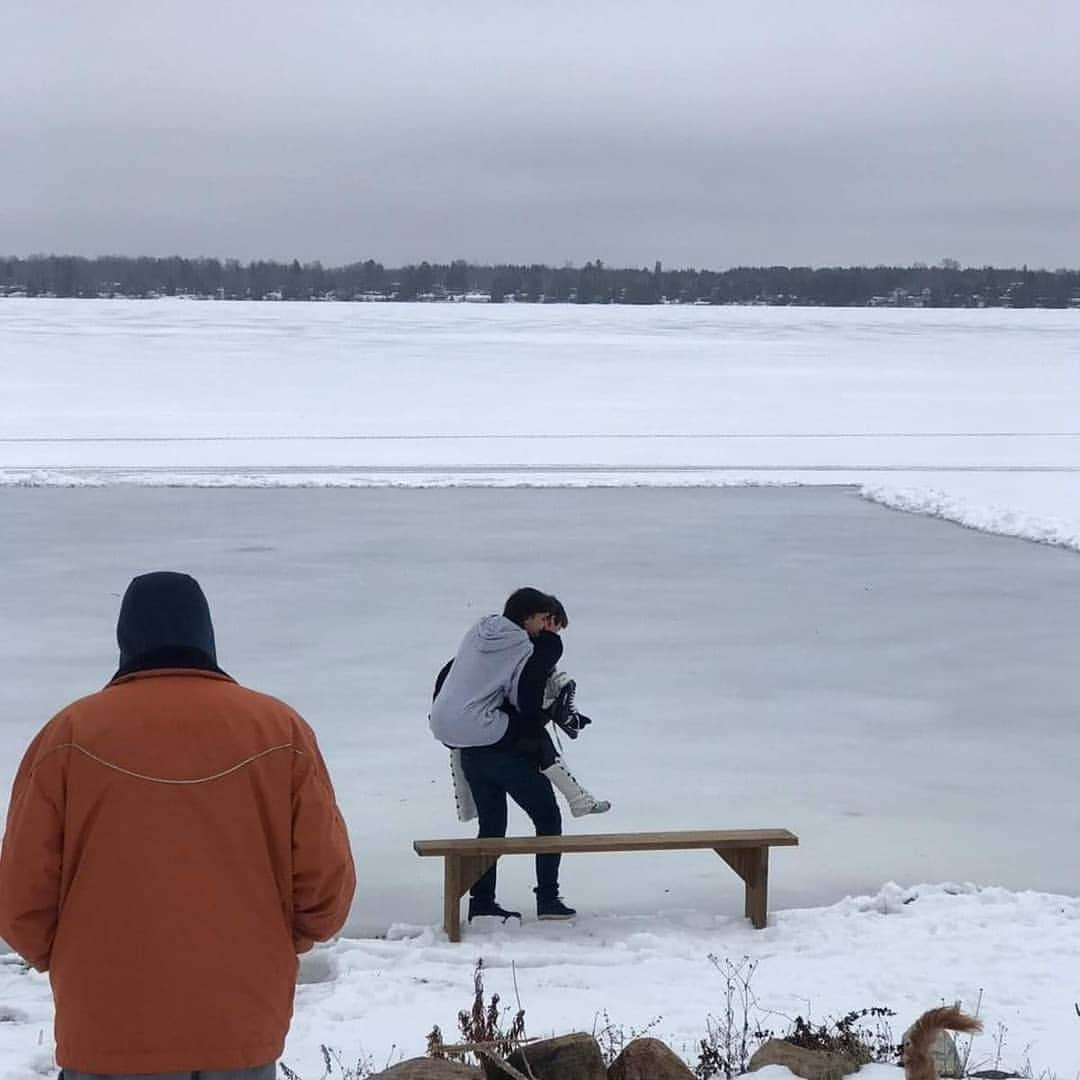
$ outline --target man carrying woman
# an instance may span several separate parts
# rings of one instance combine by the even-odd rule
[[[521,588],[508,597],[502,615],[487,615],[468,630],[453,660],[439,673],[429,721],[433,735],[451,749],[460,751],[460,764],[477,812],[480,837],[505,837],[509,796],[528,814],[539,836],[562,834],[561,818],[553,790],[553,782],[567,798],[575,815],[604,812],[611,804],[595,799],[578,784],[558,755],[545,727],[552,713],[544,708],[545,690],[564,649],[559,633],[569,624],[565,609],[557,598],[534,588]],[[570,919],[576,914],[559,896],[560,853],[536,855],[536,902],[538,919]],[[504,909],[495,901],[496,870],[494,865],[471,887],[468,916],[520,917],[520,913]]]

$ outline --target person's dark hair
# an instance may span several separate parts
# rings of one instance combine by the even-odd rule
[[[507,599],[503,612],[504,617],[523,627],[526,619],[533,614],[551,614],[564,628],[569,624],[565,608],[556,597],[531,587],[525,587],[517,590]]]

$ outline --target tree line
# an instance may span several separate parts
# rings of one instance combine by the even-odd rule
[[[512,265],[475,265],[462,260],[389,268],[371,259],[330,269],[317,262],[239,261],[235,259],[33,255],[25,258],[0,256],[0,296],[111,297],[141,298],[167,296],[245,300],[334,300],[441,301],[467,298],[492,302],[657,304],[664,303],[804,305],[810,306],[1031,307],[1080,307],[1080,271],[962,266],[949,258],[936,265],[823,267],[737,267],[724,270],[665,269],[659,261],[650,268],[613,268],[596,259],[582,266]]]

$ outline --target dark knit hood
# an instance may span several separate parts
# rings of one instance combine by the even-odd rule
[[[115,677],[156,668],[187,668],[218,671],[214,633],[208,603],[198,582],[187,574],[162,571],[134,577],[124,594],[118,619],[117,636],[120,652],[119,668]]]

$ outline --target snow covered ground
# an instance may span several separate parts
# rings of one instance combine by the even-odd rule
[[[487,993],[497,992],[504,1005],[525,1007],[527,1031],[533,1036],[602,1029],[609,1023],[628,1037],[636,1030],[664,1039],[693,1064],[709,1018],[723,1015],[725,978],[711,960],[753,963],[751,1021],[782,1035],[797,1014],[820,1023],[854,1009],[885,1002],[898,1014],[889,1024],[896,1037],[926,1007],[959,999],[972,1011],[980,998],[986,1029],[971,1045],[970,1068],[1054,1069],[1063,1080],[1074,1080],[1078,1070],[1075,992],[1067,967],[1080,951],[1080,900],[1037,893],[942,885],[903,888],[890,884],[872,895],[848,897],[826,908],[778,911],[765,931],[753,931],[740,919],[680,909],[661,909],[646,916],[586,915],[570,925],[526,923],[521,928],[474,930],[462,944],[450,946],[427,926],[396,925],[387,939],[345,938],[304,958],[293,1027],[282,1060],[307,1080],[323,1076],[321,1045],[331,1047],[350,1066],[363,1059],[379,1067],[423,1053],[424,1037],[436,1023],[448,1039],[457,1033],[456,1012],[471,1005],[473,965],[483,958]],[[6,1079],[29,1080],[51,1072],[51,1001],[46,978],[0,962],[0,1010],[15,1015],[0,1027],[0,1071]],[[878,1064],[859,1071],[864,1080],[901,1080],[899,1068]],[[768,1080],[791,1080],[786,1068],[753,1074]]]
[[[245,682],[291,700],[317,728],[354,836],[361,885],[345,938],[307,959],[285,1061],[308,1080],[322,1074],[320,1043],[377,1063],[418,1053],[433,1022],[451,1032],[481,955],[491,989],[512,1001],[514,971],[532,1035],[587,1025],[605,1008],[613,1022],[665,1037],[692,1060],[708,1014],[719,1012],[722,980],[707,955],[760,961],[753,985],[766,1027],[880,1003],[897,1009],[896,1031],[940,1001],[982,999],[987,1028],[970,1060],[993,1065],[998,1024],[1008,1029],[1001,1064],[1080,1075],[1080,961],[1075,643],[1080,637],[1080,562],[1072,552],[957,529],[928,516],[1080,550],[1080,326],[1076,312],[1015,312],[140,303],[7,300],[0,315],[0,557],[4,588],[0,627],[0,788],[6,789],[25,743],[54,709],[109,677],[118,597],[131,574],[167,566],[195,572],[211,596],[224,665]],[[525,580],[560,592],[572,613],[567,652],[596,725],[570,751],[572,762],[615,807],[601,828],[790,826],[803,843],[772,857],[771,928],[755,933],[742,922],[739,882],[719,861],[693,852],[566,861],[564,891],[583,913],[574,925],[475,930],[457,947],[438,936],[440,868],[411,854],[413,837],[469,833],[452,819],[444,759],[424,728],[428,683],[467,623]],[[0,962],[0,1077],[40,1076],[52,1066],[47,981]],[[503,900],[524,905],[530,893],[527,859],[501,867]]]

